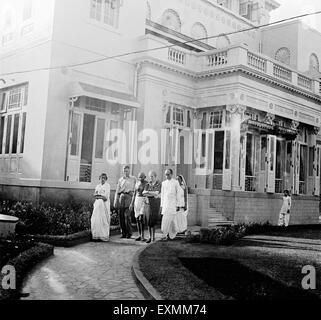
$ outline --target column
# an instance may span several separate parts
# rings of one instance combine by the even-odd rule
[[[230,112],[231,118],[230,122],[231,132],[231,155],[232,185],[232,191],[241,191],[240,178],[240,146],[241,130],[241,126],[244,116],[244,112],[247,107],[240,105],[236,104],[234,105],[228,105],[226,108],[227,112]]]

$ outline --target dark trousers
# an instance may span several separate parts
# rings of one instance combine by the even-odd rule
[[[119,212],[120,214],[120,225],[122,233],[123,237],[124,236],[132,235],[131,220],[131,215],[128,207],[124,208],[120,208]]]
[[[129,211],[129,207],[131,202],[132,196],[128,194],[121,194],[119,200],[120,207],[119,211],[120,219],[120,225],[123,237],[124,236],[130,236],[132,235],[131,218],[131,212]]]

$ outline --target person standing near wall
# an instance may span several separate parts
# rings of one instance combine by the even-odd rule
[[[143,193],[148,182],[146,181],[146,177],[145,173],[140,172],[138,176],[138,181],[136,182],[135,189],[131,204],[129,208],[130,213],[134,209],[137,226],[138,232],[139,234],[138,237],[134,240],[139,241],[147,241],[144,237],[144,231],[145,209],[145,199]]]
[[[136,178],[130,175],[130,168],[127,164],[123,169],[124,174],[119,180],[116,189],[114,204],[114,207],[119,210],[120,225],[122,234],[121,238],[131,238],[132,234],[131,223],[131,213],[129,209],[135,189],[136,182]]]
[[[110,225],[110,186],[107,182],[108,178],[106,173],[102,173],[99,178],[100,184],[96,186],[94,196],[95,200],[93,213],[91,219],[91,225],[92,239],[95,240],[105,241],[109,241]]]
[[[148,226],[149,234],[149,238],[146,243],[155,242],[155,228],[159,219],[160,206],[160,202],[161,184],[159,180],[157,180],[157,175],[155,171],[150,171],[148,175],[149,177],[149,183],[146,185],[144,193],[146,206],[145,215],[146,225]]]
[[[280,212],[279,217],[279,221],[278,225],[281,226],[286,226],[286,228],[289,224],[290,216],[290,211],[292,202],[291,197],[288,190],[284,190],[283,203]]]
[[[164,239],[162,240],[167,240],[168,238],[173,239],[176,237],[178,229],[177,225],[176,216],[177,212],[179,209],[179,190],[180,186],[178,181],[172,178],[173,172],[170,168],[165,171],[166,180],[162,182],[161,193],[161,214],[163,215],[162,220],[161,229],[164,235]]]
[[[178,181],[180,186],[179,191],[179,202],[178,204],[179,210],[177,213],[176,218],[178,230],[178,233],[184,233],[187,229],[187,224],[188,204],[188,193],[186,181],[182,175],[178,175],[177,177],[177,181]]]

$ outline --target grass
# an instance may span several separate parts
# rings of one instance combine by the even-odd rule
[[[225,297],[213,288],[200,279],[183,266],[181,262],[178,258],[175,251],[167,245],[167,243],[158,242],[153,245],[146,248],[140,256],[139,259],[140,268],[144,275],[158,291],[165,300],[218,300],[225,299]],[[174,241],[179,245],[180,241],[178,242]]]
[[[321,289],[318,285],[316,291],[307,293],[301,289],[301,282],[303,278],[302,269],[306,264],[316,267],[317,283],[321,276],[320,246],[321,242],[321,229],[310,229],[274,231],[263,235],[253,235],[238,241],[230,247],[216,246],[205,244],[187,243],[181,240],[166,242],[159,242],[147,248],[140,257],[140,265],[145,276],[158,291],[164,299],[201,299],[212,300],[223,299],[230,296],[236,299],[287,299],[321,298]],[[230,261],[234,264],[232,269],[228,270],[226,264],[219,265],[218,259],[224,259]],[[234,277],[234,281],[218,283],[224,275],[228,277]],[[259,284],[255,287],[251,286],[251,282]],[[212,273],[217,273],[216,279]],[[310,293],[315,296],[309,296]]]

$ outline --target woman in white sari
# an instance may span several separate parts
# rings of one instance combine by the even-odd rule
[[[187,225],[188,205],[188,192],[186,182],[183,176],[178,174],[177,179],[178,183],[179,182],[180,187],[178,193],[178,211],[176,215],[176,219],[177,231],[179,233],[184,233],[187,229]]]
[[[103,173],[100,177],[100,184],[96,186],[94,196],[95,200],[93,213],[91,219],[91,228],[92,236],[93,240],[109,241],[110,225],[110,186],[107,182],[107,174]]]

